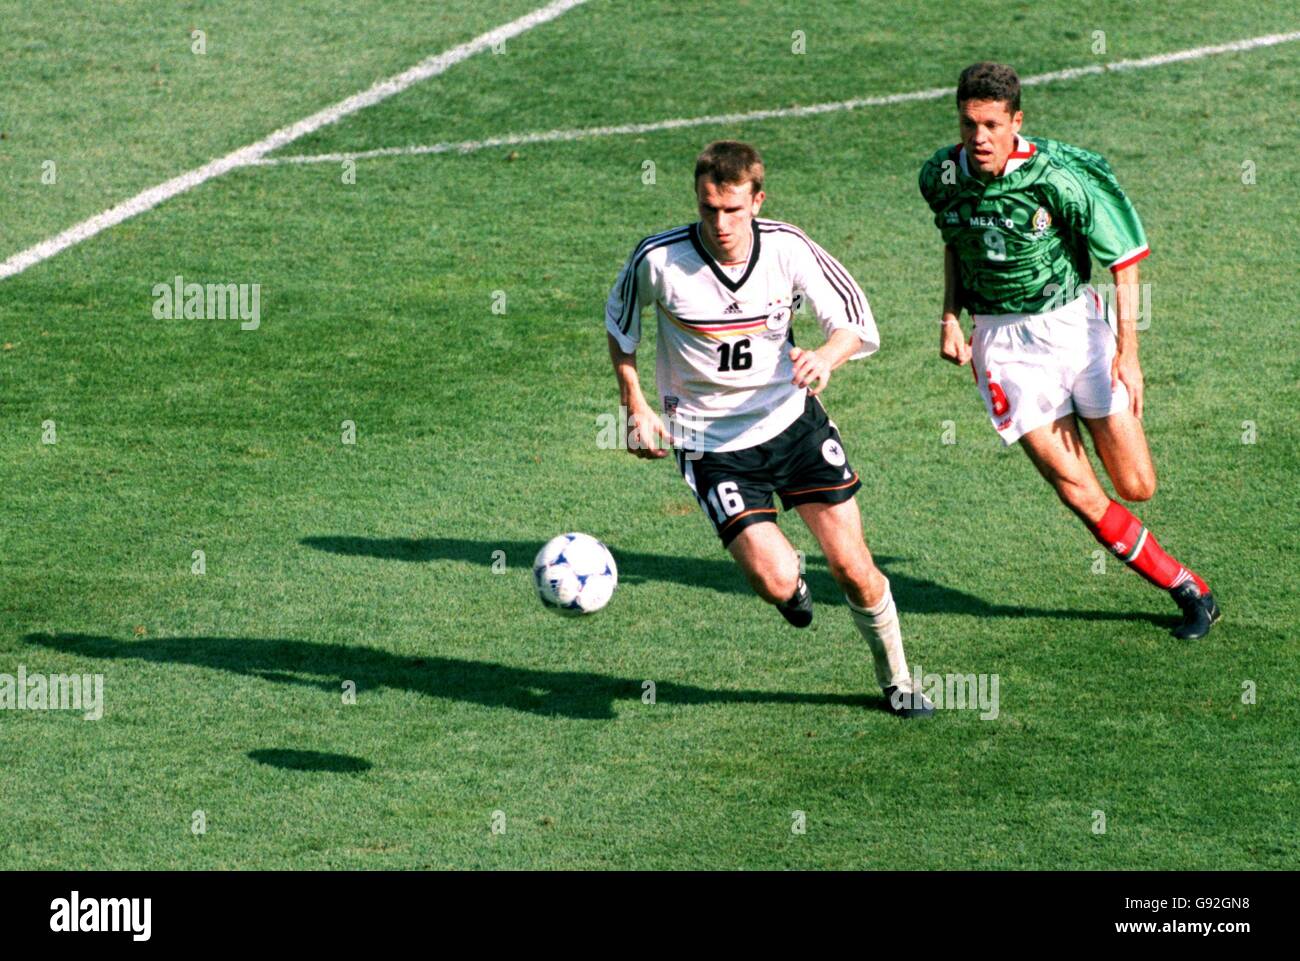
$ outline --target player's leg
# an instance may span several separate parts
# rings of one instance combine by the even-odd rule
[[[1119,497],[1125,500],[1141,502],[1148,500],[1154,495],[1157,485],[1156,472],[1141,421],[1128,410],[1123,410],[1101,418],[1079,415],[1092,437],[1096,450]]]
[[[1172,590],[1192,581],[1193,575],[1166,554],[1134,516],[1105,493],[1089,460],[1075,417],[1071,414],[1027,433],[1021,439],[1021,444],[1039,472],[1052,486],[1062,501],[1077,515],[1100,542],[1154,584]],[[1214,619],[1213,612],[1207,610],[1202,617],[1187,619],[1174,632],[1184,638],[1202,636]]]
[[[1091,528],[1101,520],[1111,502],[1102,487],[1089,460],[1074,414],[1070,412],[1052,422],[1029,431],[1020,438],[1021,445],[1038,471],[1053,488],[1063,503]]]
[[[772,488],[763,466],[768,444],[753,449],[723,454],[711,453],[690,455],[680,450],[676,452],[676,459],[685,479],[721,541],[738,563],[755,592],[779,611],[795,627],[807,627],[812,621],[812,597],[799,574],[797,555],[774,521],[778,512],[773,505]]]
[[[797,505],[796,509],[820,544],[832,575],[843,591],[853,622],[871,650],[876,678],[893,712],[905,717],[924,717],[933,714],[933,705],[919,692],[915,691],[905,654],[897,610],[888,580],[875,564],[864,539],[860,511],[855,498],[836,502],[808,502]]]
[[[795,508],[817,540],[827,561],[830,573],[851,603],[861,608],[871,608],[881,604],[889,590],[888,580],[875,564],[864,538],[860,510],[855,497],[837,503],[817,502],[799,504]]]
[[[1131,412],[1128,392],[1124,384],[1114,379],[1112,371],[1117,346],[1107,307],[1096,292],[1090,290],[1084,295],[1083,342],[1080,346],[1086,363],[1072,375],[1070,390],[1073,407],[1088,429],[1098,453],[1118,495],[1124,500],[1145,501],[1153,495],[1156,487],[1156,474],[1141,421]]]
[[[794,549],[775,522],[766,521],[751,524],[743,529],[727,544],[727,548],[745,574],[753,590],[767,602],[779,606],[791,599],[800,583],[798,558]]]
[[[933,705],[920,693],[914,691],[904,652],[898,615],[887,578],[877,569],[864,539],[860,512],[854,496],[862,483],[849,464],[837,431],[819,401],[811,401],[808,410],[808,429],[790,451],[778,489],[784,506],[796,509],[821,546],[831,573],[845,594],[852,620],[871,650],[876,676],[892,712],[903,717],[925,717],[933,713]]]
[[[1147,528],[1121,503],[1111,500],[1103,517],[1091,529],[1097,539],[1151,584],[1168,591],[1183,613],[1183,620],[1174,631],[1180,639],[1202,638],[1222,615],[1205,580],[1165,551]],[[1141,423],[1127,408],[1104,417],[1083,419],[1119,496],[1127,500],[1146,501],[1155,491],[1155,472]]]
[[[1112,380],[1112,369],[1116,348],[1115,337],[1099,296],[1088,297],[1087,363],[1071,384],[1072,403],[1093,437],[1094,444],[1120,498],[1144,502],[1154,494],[1157,478],[1141,421],[1131,411],[1128,393],[1123,383]],[[1088,525],[1096,538],[1151,584],[1168,591],[1185,616],[1173,633],[1183,639],[1204,637],[1221,614],[1204,580],[1166,553],[1142,523],[1118,501],[1108,499],[1104,514]]]

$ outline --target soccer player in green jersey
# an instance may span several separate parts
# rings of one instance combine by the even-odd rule
[[[1012,67],[978,62],[961,73],[956,96],[962,142],[938,151],[923,165],[918,183],[945,243],[940,353],[957,366],[970,362],[994,427],[1008,445],[1018,440],[1040,473],[1101,543],[1154,585],[1169,591],[1184,615],[1174,635],[1184,639],[1204,637],[1221,614],[1207,585],[1199,576],[1166,553],[1139,520],[1103,490],[1082,442],[1078,420],[1086,426],[1118,496],[1128,501],[1148,501],[1156,487],[1155,471],[1142,425],[1144,391],[1137,342],[1138,264],[1149,252],[1141,221],[1106,161],[1097,154],[1048,139],[1021,137],[1020,83]],[[1116,310],[1112,312],[1089,282],[1093,256],[1114,274]],[[959,321],[963,308],[971,314],[975,327],[968,342]]]

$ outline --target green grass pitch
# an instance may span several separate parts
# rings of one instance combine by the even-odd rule
[[[0,868],[884,868],[1279,869],[1300,864],[1300,649],[1296,595],[1300,157],[1294,147],[1300,44],[1288,44],[1025,88],[1026,131],[1103,151],[1141,212],[1151,239],[1152,324],[1141,338],[1159,493],[1136,510],[1169,549],[1210,579],[1227,617],[1206,642],[1173,641],[1171,603],[1114,560],[1093,573],[1095,544],[1016,451],[1001,449],[966,372],[937,358],[941,250],[915,182],[920,162],[957,133],[949,98],[816,115],[358,162],[352,184],[338,162],[247,167],[208,182],[0,283],[0,673],[102,673],[105,716],[89,722],[73,711],[0,710]],[[880,354],[837,372],[824,399],[859,470],[868,540],[894,585],[910,659],[926,672],[998,675],[999,716],[943,710],[928,724],[902,724],[879,710],[869,657],[809,535],[792,514],[781,525],[806,554],[818,618],[798,633],[752,595],[672,466],[598,447],[598,418],[618,405],[602,327],[603,299],[638,238],[694,218],[690,168],[701,145],[724,135],[754,141],[769,164],[767,215],[799,224],[844,262],[866,289],[883,335]],[[898,4],[594,1],[283,149],[282,155],[330,153],[795,106],[949,86],[969,61],[1000,58],[1026,75],[1297,30],[1295,14],[1242,0],[1167,4],[1160,14],[1127,3]],[[540,1],[139,3],[4,5],[5,94],[0,100],[0,259],[538,6]],[[552,616],[534,599],[528,567],[539,545],[564,530],[589,531],[612,546],[623,580],[608,609],[579,621]],[[152,287],[185,281],[260,285],[261,321],[155,319]],[[653,335],[640,350],[643,382],[653,384]],[[799,343],[819,341],[805,317]]]

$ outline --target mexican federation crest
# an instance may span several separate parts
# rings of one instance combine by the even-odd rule
[[[1049,213],[1044,207],[1040,206],[1036,210],[1032,220],[1035,236],[1041,237],[1051,225],[1052,221]]]

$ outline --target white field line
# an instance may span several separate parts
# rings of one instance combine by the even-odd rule
[[[807,116],[916,101],[940,99],[955,95],[955,87],[946,87],[795,107],[662,120],[652,122],[510,134],[478,140],[383,148],[352,152],[258,158],[251,163],[259,165],[334,163],[384,157],[450,153],[469,153],[493,147],[568,141],[619,135],[629,135],[700,126],[727,126],[747,122]],[[1300,32],[1267,35],[1211,46],[1204,46],[1133,60],[1125,60],[1066,69],[1022,78],[1021,85],[1037,85],[1113,72],[1150,68],[1227,53],[1246,51],[1300,40]]]
[[[0,264],[0,280],[15,275],[105,230],[232,170],[252,164],[267,154],[347,116],[381,102],[420,82],[435,76],[482,51],[556,18],[573,8],[582,5],[587,0],[554,0],[549,4],[442,53],[429,57],[401,73],[377,82],[370,88],[274,132],[265,138],[148,189],[34,246],[11,256]]]

